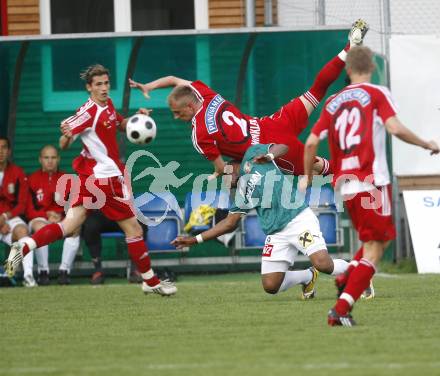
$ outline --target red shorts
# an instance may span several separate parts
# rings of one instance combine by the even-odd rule
[[[396,230],[394,225],[391,211],[392,203],[391,184],[383,187],[376,187],[378,190],[373,199],[371,192],[363,192],[359,193],[351,199],[344,202],[351,218],[354,227],[357,231],[359,235],[359,239],[363,242],[372,241],[387,241],[395,239],[396,235]]]
[[[282,157],[276,160],[278,166],[283,170],[291,174],[298,175],[303,175],[304,171],[303,159],[304,157],[304,145],[299,141],[298,136],[307,126],[309,118],[305,106],[299,98],[295,98],[284,106],[278,111],[269,117],[265,117],[261,119],[260,124],[262,143],[271,143],[286,144],[289,148],[289,152]]]
[[[125,183],[123,176],[118,176],[114,177],[97,179],[93,176],[88,176],[80,175],[79,179],[80,181],[79,189],[73,188],[71,192],[73,195],[72,207],[83,205],[87,210],[98,209],[109,219],[114,221],[118,221],[130,218],[135,216],[131,204],[131,191]]]

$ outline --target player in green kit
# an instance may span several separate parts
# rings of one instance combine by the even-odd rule
[[[303,299],[313,298],[315,294],[315,284],[319,271],[336,276],[347,269],[348,263],[341,259],[333,259],[329,256],[325,242],[321,232],[318,219],[311,209],[303,202],[295,203],[296,190],[295,185],[296,177],[284,175],[273,160],[282,156],[288,151],[287,145],[277,144],[259,144],[250,147],[246,152],[241,164],[234,164],[233,183],[238,179],[234,203],[227,217],[212,228],[194,237],[178,237],[171,243],[178,248],[189,246],[209,240],[234,230],[238,225],[242,216],[247,214],[252,209],[256,210],[262,229],[267,236],[263,250],[261,270],[263,288],[267,293],[274,294],[284,291],[295,285],[302,284]],[[288,271],[293,264],[298,251],[309,257],[313,266],[305,270]]]

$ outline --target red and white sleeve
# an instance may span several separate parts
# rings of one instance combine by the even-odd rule
[[[76,135],[81,133],[86,129],[92,127],[93,123],[93,117],[91,113],[87,110],[88,111],[79,112],[73,116],[70,117],[66,119],[61,122],[68,124],[73,135]]]
[[[191,87],[198,97],[202,100],[205,98],[209,97],[213,97],[218,94],[208,86],[201,81],[198,80],[191,83]]]
[[[379,93],[377,99],[377,104],[378,114],[381,118],[384,124],[390,116],[391,117],[396,115],[397,109],[395,105],[390,92],[387,88],[384,87],[379,90]]]
[[[314,125],[311,130],[311,133],[318,137],[318,138],[322,140],[328,137],[329,123],[330,125],[329,117],[325,110],[323,110],[320,117],[316,123]]]

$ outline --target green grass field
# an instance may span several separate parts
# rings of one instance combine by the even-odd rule
[[[334,304],[335,293],[332,279],[322,276],[318,283],[318,297],[313,301],[299,301],[299,287],[277,296],[268,296],[260,287],[259,274],[231,274],[222,275],[181,277],[178,283],[179,291],[175,297],[165,298],[156,295],[144,296],[138,286],[115,281],[96,288],[87,285],[0,289],[0,319],[2,331],[0,337],[0,375],[254,375],[440,375],[440,305],[439,292],[440,276],[408,274],[377,276],[375,280],[377,298],[372,301],[360,301],[353,314],[359,324],[356,328],[329,328],[326,323],[327,309]]]

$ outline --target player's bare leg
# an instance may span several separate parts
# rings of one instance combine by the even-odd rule
[[[314,288],[316,280],[318,276],[318,272],[313,267],[308,269],[282,272],[275,272],[262,274],[262,283],[264,291],[270,294],[276,294],[287,290],[296,285],[302,285],[303,294],[302,299],[312,299],[315,295],[315,290]],[[308,291],[304,291],[306,286]]]
[[[145,293],[156,293],[165,296],[169,296],[175,294],[177,290],[176,286],[168,280],[161,281],[156,275],[151,267],[151,262],[146,244],[143,237],[143,231],[135,216],[133,217],[119,221],[118,224],[125,233],[128,251],[129,254],[142,276],[143,280],[142,288]]]
[[[309,269],[303,270],[288,271],[284,261],[276,262],[278,261],[270,262],[266,261],[262,268],[262,282],[264,290],[268,293],[273,294],[285,291],[295,285],[302,284],[302,299],[309,299],[315,297],[315,284],[320,271],[327,274],[333,275],[337,275],[344,272],[349,264],[345,261],[340,259],[332,259],[326,250],[320,250],[310,255],[310,260],[313,266]],[[282,272],[275,271],[279,263],[279,270],[286,269],[286,271]]]

